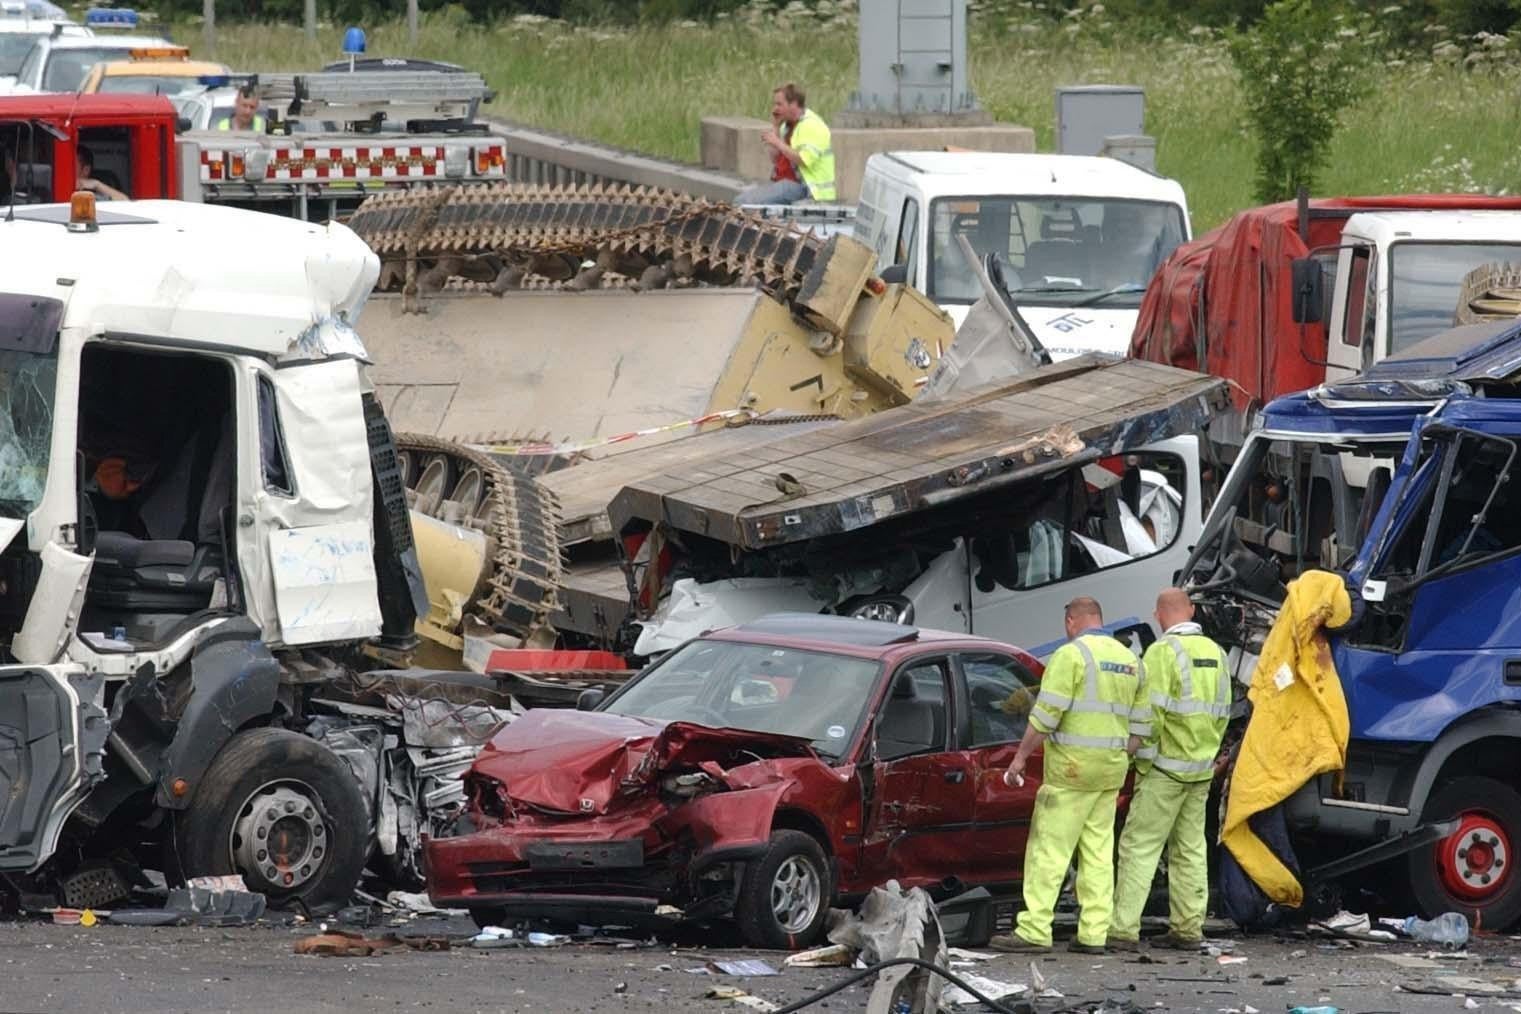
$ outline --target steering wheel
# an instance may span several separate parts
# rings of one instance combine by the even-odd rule
[[[1234,549],[1240,544],[1239,535],[1235,525],[1238,509],[1232,506],[1222,521],[1220,538],[1214,556],[1215,569],[1210,578],[1192,587],[1193,591],[1209,591],[1225,586],[1236,578],[1236,570],[1230,559]]]

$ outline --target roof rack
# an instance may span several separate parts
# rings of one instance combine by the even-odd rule
[[[363,123],[396,122],[433,126],[473,123],[480,103],[495,96],[479,73],[464,71],[355,71],[323,71],[304,74],[258,74],[259,95],[270,103],[286,105],[289,118]]]

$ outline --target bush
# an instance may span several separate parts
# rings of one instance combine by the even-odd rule
[[[1280,0],[1267,8],[1261,21],[1247,32],[1233,31],[1228,36],[1229,54],[1238,74],[1250,124],[1257,143],[1255,189],[1257,198],[1265,204],[1294,197],[1301,186],[1313,190],[1317,171],[1323,168],[1343,110],[1366,94],[1371,87],[1370,56],[1376,33],[1366,16],[1321,0]]]

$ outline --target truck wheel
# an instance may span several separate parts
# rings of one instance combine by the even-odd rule
[[[829,867],[822,848],[812,836],[796,830],[777,830],[772,833],[767,851],[758,859],[747,864],[736,903],[735,916],[742,936],[752,947],[792,951],[809,946],[822,930],[832,896]]]
[[[188,810],[178,819],[175,833],[180,867],[186,876],[240,873],[251,891],[265,893],[272,905],[298,902],[317,915],[335,910],[349,901],[363,871],[370,832],[364,801],[352,773],[336,755],[315,740],[283,729],[261,728],[238,733],[224,746],[207,771]]]
[[[1468,776],[1445,783],[1429,798],[1422,816],[1423,822],[1460,817],[1459,831],[1437,843],[1411,852],[1407,860],[1412,888],[1418,906],[1428,919],[1453,910],[1465,915],[1473,925],[1496,931],[1504,930],[1521,915],[1521,879],[1513,868],[1517,858],[1515,848],[1521,844],[1521,795],[1505,784],[1491,778]]]

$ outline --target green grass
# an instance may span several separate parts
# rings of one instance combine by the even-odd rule
[[[445,59],[481,71],[499,94],[494,108],[510,119],[671,158],[697,160],[700,117],[715,114],[765,115],[773,83],[797,79],[826,120],[845,105],[855,82],[856,34],[852,15],[827,13],[793,22],[750,14],[707,25],[590,28],[524,19],[489,28],[440,17],[425,20],[414,52],[400,24],[370,30],[370,53]],[[1212,34],[1137,39],[1132,32],[1097,19],[1063,25],[974,14],[970,40],[973,89],[996,118],[1036,129],[1038,150],[1052,150],[1056,85],[1116,82],[1145,88],[1148,132],[1157,138],[1159,171],[1178,179],[1186,189],[1198,231],[1252,204],[1253,147],[1224,43]],[[1380,80],[1369,99],[1348,110],[1317,189],[1320,195],[1455,190],[1521,193],[1521,61],[1501,48],[1496,56],[1469,67],[1453,59],[1396,60],[1373,70]],[[325,26],[311,44],[297,27],[275,25],[222,26],[214,55],[239,70],[307,70],[339,54],[342,26]],[[195,26],[180,26],[175,37],[196,42],[197,56],[208,53]]]

